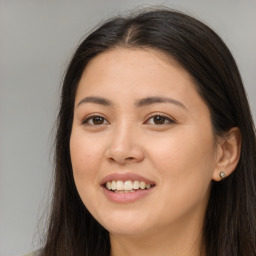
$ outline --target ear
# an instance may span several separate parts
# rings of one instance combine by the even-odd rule
[[[216,161],[216,166],[212,176],[212,180],[219,181],[223,179],[220,175],[221,172],[224,172],[226,177],[230,175],[235,169],[238,163],[240,158],[241,146],[241,135],[240,131],[238,127],[233,127],[227,132],[223,135],[222,136],[218,136],[217,140]]]

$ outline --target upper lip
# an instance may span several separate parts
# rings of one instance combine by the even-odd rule
[[[103,185],[110,181],[114,181],[112,180],[118,181],[116,180],[125,181],[129,181],[127,180],[145,182],[147,184],[155,184],[155,182],[142,176],[135,173],[127,172],[125,173],[113,173],[108,175],[101,180],[101,185]]]

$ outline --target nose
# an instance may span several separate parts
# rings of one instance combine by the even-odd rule
[[[110,141],[109,146],[106,152],[106,156],[107,158],[110,162],[114,162],[123,165],[129,163],[136,163],[141,161],[144,159],[144,155],[142,147],[142,145],[140,145],[139,133],[133,128],[124,125],[114,129],[112,134],[110,138]]]

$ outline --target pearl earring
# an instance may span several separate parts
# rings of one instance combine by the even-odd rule
[[[224,173],[223,171],[219,173],[220,178],[223,180],[226,176],[225,171]]]

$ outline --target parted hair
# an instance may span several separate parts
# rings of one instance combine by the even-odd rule
[[[210,111],[213,130],[218,136],[234,127],[238,127],[241,132],[242,143],[240,160],[234,172],[221,182],[212,181],[210,195],[204,221],[202,245],[207,256],[256,256],[256,148],[255,129],[244,87],[235,61],[226,45],[214,31],[204,24],[196,19],[177,11],[163,8],[159,9],[142,10],[125,16],[119,16],[108,20],[99,26],[83,40],[76,50],[68,66],[63,81],[60,106],[57,123],[55,149],[54,189],[50,214],[41,256],[109,256],[111,247],[108,231],[101,226],[93,217],[82,202],[78,194],[74,181],[71,163],[69,145],[73,119],[74,104],[77,87],[86,65],[97,55],[117,47],[123,47],[132,49],[145,48],[158,50],[178,62],[191,76],[194,80],[199,94],[206,103]]]

